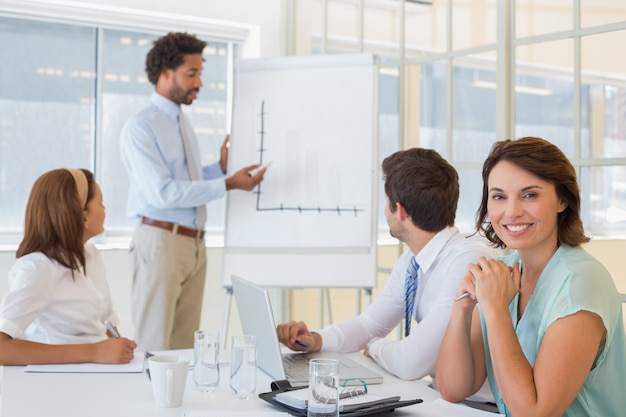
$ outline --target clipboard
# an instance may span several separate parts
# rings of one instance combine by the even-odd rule
[[[257,396],[262,399],[279,408],[290,413],[291,415],[301,417],[307,417],[307,410],[292,407],[279,401],[275,398],[277,394],[293,390],[306,389],[306,387],[292,387],[289,382],[285,380],[271,382],[272,392],[261,393]],[[398,400],[380,404],[377,404],[354,410],[339,413],[340,417],[356,417],[384,413],[393,411],[397,408],[403,407],[415,404],[422,403],[423,399],[412,399],[410,400]]]

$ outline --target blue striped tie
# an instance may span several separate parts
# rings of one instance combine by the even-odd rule
[[[405,337],[409,336],[412,320],[412,315],[417,287],[417,274],[419,267],[415,257],[411,257],[410,263],[407,269],[407,274],[405,280]]]

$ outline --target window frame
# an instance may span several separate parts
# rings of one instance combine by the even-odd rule
[[[519,64],[516,60],[516,49],[521,46],[557,40],[573,40],[574,74],[573,85],[575,101],[574,120],[574,155],[569,158],[575,168],[580,180],[582,170],[591,167],[626,167],[626,157],[605,158],[581,156],[582,90],[585,86],[585,77],[581,71],[581,39],[590,35],[626,30],[626,21],[601,24],[594,26],[581,26],[582,0],[573,0],[570,18],[571,29],[521,37],[516,37],[516,2],[494,2],[496,29],[496,41],[464,48],[455,48],[453,44],[454,16],[454,4],[448,0],[430,2],[430,6],[441,8],[441,22],[445,22],[445,46],[439,50],[425,48],[418,50],[406,40],[407,24],[411,16],[429,5],[414,5],[407,1],[387,2],[380,0],[325,0],[314,6],[312,1],[304,2],[303,9],[309,6],[308,14],[320,16],[321,22],[318,26],[312,25],[309,32],[300,34],[302,49],[311,48],[311,52],[319,49],[323,53],[342,51],[368,51],[397,57],[386,61],[380,67],[388,69],[399,67],[400,92],[398,98],[399,114],[399,147],[403,149],[420,145],[418,126],[410,115],[411,104],[416,98],[411,96],[411,66],[431,62],[445,62],[447,66],[447,122],[445,143],[441,144],[439,152],[459,170],[468,169],[482,169],[482,162],[455,162],[453,145],[455,132],[453,112],[454,100],[452,88],[454,79],[454,60],[493,54],[496,68],[496,120],[495,137],[501,139],[516,137],[516,76]],[[376,8],[390,12],[397,23],[396,41],[383,42],[377,39],[366,39],[365,34],[366,11]],[[352,5],[355,30],[352,35],[334,33],[329,28],[337,27],[337,16],[348,9],[345,5]],[[610,232],[597,235],[590,224],[585,224],[588,233],[599,239],[624,239],[620,233]],[[389,244],[395,240],[388,237],[388,228],[379,223],[379,244]],[[348,14],[344,12],[343,21],[349,20]]]
[[[259,45],[253,42],[256,30],[254,25],[214,19],[202,18],[192,16],[122,8],[113,6],[93,5],[73,5],[63,2],[43,2],[34,0],[4,1],[0,13],[2,17],[94,28],[96,54],[95,61],[97,74],[102,75],[102,55],[103,30],[112,30],[159,35],[169,32],[187,32],[212,41],[227,43],[229,51],[227,105],[227,126],[230,125],[232,102],[232,88],[233,66],[236,52],[252,57],[260,54]],[[96,104],[102,102],[102,77],[97,76],[95,81],[96,85],[94,98],[96,102],[94,118],[94,129],[92,139],[92,150],[89,156],[91,167],[98,181],[102,143],[102,107]],[[127,233],[114,233],[110,235],[102,235],[96,238],[97,246],[107,248],[127,248],[130,241],[132,230]],[[18,231],[8,230],[0,230],[0,250],[15,250],[21,240],[22,228]],[[219,247],[223,245],[223,229],[209,231],[206,238],[207,246]]]

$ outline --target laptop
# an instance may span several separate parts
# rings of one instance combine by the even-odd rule
[[[340,384],[344,384],[347,379],[351,379],[347,385],[361,385],[360,379],[367,384],[379,384],[383,382],[383,377],[375,372],[353,361],[342,354],[329,352],[301,353],[303,352],[283,353],[277,336],[276,327],[268,291],[261,287],[236,275],[232,275],[232,284],[243,332],[256,337],[257,349],[257,361],[258,367],[270,376],[274,381],[287,380],[293,386],[308,386],[308,363],[310,359],[319,358],[328,358],[337,359],[340,363],[340,369],[339,374]]]

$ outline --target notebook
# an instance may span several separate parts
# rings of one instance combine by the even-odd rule
[[[144,352],[135,352],[135,356],[129,363],[123,364],[90,363],[56,364],[28,365],[24,368],[24,372],[43,373],[140,373],[144,371]]]
[[[288,380],[292,386],[308,386],[308,363],[310,359],[319,358],[330,358],[340,360],[340,384],[344,384],[346,379],[352,379],[348,385],[360,384],[359,379],[368,384],[379,384],[383,382],[383,377],[377,373],[353,361],[342,354],[329,352],[301,353],[283,353],[277,336],[274,318],[268,291],[261,287],[236,275],[232,275],[232,284],[243,332],[256,337],[257,349],[257,366],[275,380]]]

